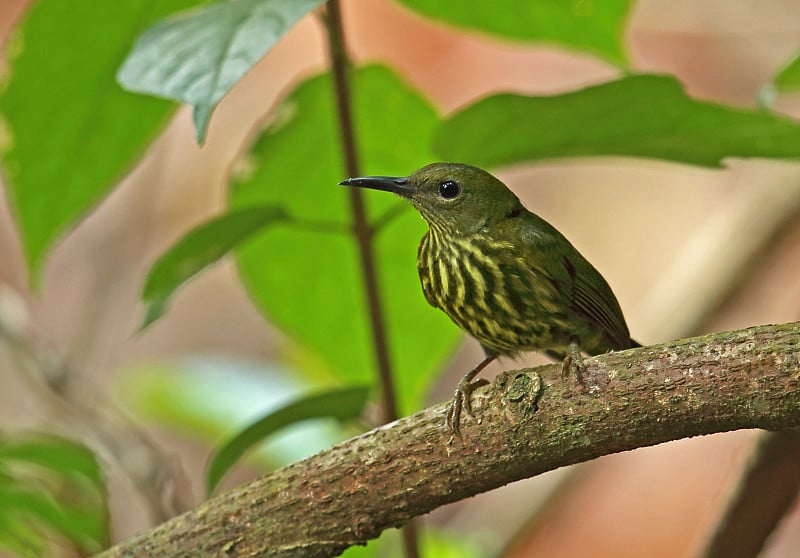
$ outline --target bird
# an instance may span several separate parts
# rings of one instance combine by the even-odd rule
[[[605,279],[556,228],[523,206],[519,199],[502,181],[483,169],[468,164],[439,162],[426,165],[405,177],[367,176],[345,179],[339,185],[392,192],[408,200],[427,223],[428,229],[419,243],[416,263],[424,296],[429,304],[443,311],[460,328],[476,339],[483,349],[486,357],[460,379],[446,413],[445,424],[452,434],[461,438],[460,426],[462,410],[473,417],[470,398],[473,389],[488,382],[474,379],[486,366],[498,357],[515,357],[524,352],[540,351],[562,361],[562,374],[573,374],[579,379],[584,370],[582,352],[592,355],[641,346],[631,338],[619,303]]]

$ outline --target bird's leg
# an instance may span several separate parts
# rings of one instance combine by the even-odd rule
[[[577,343],[573,342],[568,346],[568,351],[563,360],[561,372],[562,378],[566,379],[571,376],[581,385],[584,385],[583,376],[586,368],[584,363],[582,354],[580,348]]]
[[[485,358],[471,370],[465,374],[459,382],[455,390],[454,397],[446,412],[445,422],[446,428],[450,430],[456,437],[461,438],[460,427],[460,420],[462,408],[471,418],[473,415],[470,398],[472,391],[478,387],[490,383],[484,379],[472,382],[473,378],[491,362],[497,357],[493,354],[487,354]]]

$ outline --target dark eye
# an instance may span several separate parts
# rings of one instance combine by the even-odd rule
[[[439,193],[443,199],[452,199],[458,196],[461,192],[461,188],[457,182],[451,180],[447,180],[439,183]]]

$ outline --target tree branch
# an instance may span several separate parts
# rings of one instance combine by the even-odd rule
[[[800,326],[800,322],[715,334],[586,359],[585,388],[559,378],[559,365],[504,372],[492,384],[476,391],[472,397],[479,422],[467,419],[462,426],[463,441],[451,440],[443,426],[444,404],[437,405],[364,434],[206,502],[199,507],[105,552],[102,556],[225,556],[320,557],[337,555],[350,545],[362,544],[388,529],[443,505],[543,472],[608,454],[686,437],[745,428],[784,429],[800,426]]]

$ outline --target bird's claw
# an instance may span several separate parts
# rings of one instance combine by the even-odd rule
[[[565,380],[573,377],[579,385],[584,386],[584,375],[586,368],[579,346],[575,343],[570,343],[567,354],[562,363],[561,374]]]
[[[471,418],[475,418],[471,404],[471,393],[476,389],[482,386],[490,384],[486,379],[480,379],[475,381],[463,381],[459,383],[455,390],[453,399],[447,409],[445,420],[445,427],[456,437],[461,439],[460,422],[462,410]]]

